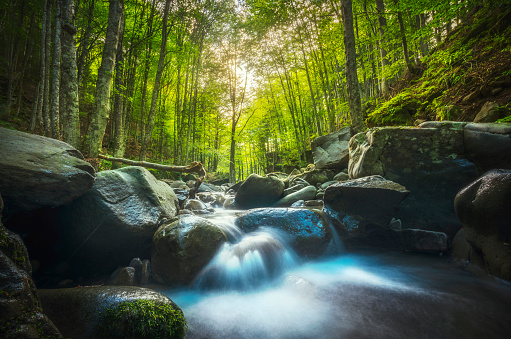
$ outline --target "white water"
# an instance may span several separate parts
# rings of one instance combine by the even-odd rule
[[[249,235],[238,234],[233,243],[226,244],[204,272],[207,279],[198,279],[192,288],[185,290],[169,290],[164,293],[183,309],[188,325],[187,338],[378,338],[511,338],[511,287],[501,282],[478,278],[456,268],[441,257],[385,252],[370,252],[343,255],[315,262],[302,263],[287,247],[281,235],[263,230]]]

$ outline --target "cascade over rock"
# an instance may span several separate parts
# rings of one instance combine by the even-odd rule
[[[483,176],[462,189],[457,195],[454,203],[456,212],[464,227],[466,239],[471,246],[470,257],[470,263],[480,264],[489,273],[503,279],[511,280],[511,250],[510,246],[511,240],[511,170],[498,170],[487,171]]]
[[[66,338],[183,338],[185,330],[185,321],[181,309],[170,299],[156,291],[144,288],[128,286],[96,286],[92,287],[85,287],[45,290],[38,290],[44,308]]]
[[[176,196],[171,188],[166,184],[158,180],[144,168],[131,166],[116,170],[99,172],[96,182],[90,191],[69,205],[59,208],[60,238],[60,245],[64,259],[69,258],[73,268],[81,272],[110,273],[120,266],[125,266],[133,257],[148,258],[150,254],[152,238],[157,228],[167,220],[175,216],[178,210],[178,204]]]
[[[342,169],[348,167],[349,157],[349,141],[351,137],[350,127],[346,127],[334,132],[314,139],[311,143],[312,153],[313,151],[314,165],[319,169]]]
[[[416,228],[444,232],[452,238],[461,225],[456,217],[452,203],[455,195],[460,189],[478,176],[477,168],[467,157],[465,149],[463,124],[446,122],[442,124],[426,124],[420,128],[387,127],[383,128],[374,128],[365,133],[359,133],[350,140],[350,153],[349,174],[351,178],[358,178],[370,175],[379,175],[403,185],[411,192],[408,198],[402,203],[399,211],[395,217],[401,219],[404,228]]]
[[[324,253],[332,237],[332,234],[325,219],[321,212],[305,209],[283,208],[260,208],[247,211],[238,216],[235,222],[237,226],[245,232],[251,232],[263,227],[269,227],[281,231],[290,238],[290,245],[297,254],[307,257],[317,257]]]
[[[177,283],[186,284],[192,281],[196,276],[208,263],[215,255],[220,246],[227,241],[227,236],[220,228],[209,221],[203,218],[192,215],[182,215],[175,221],[163,225],[158,229],[154,235],[152,245],[152,268],[153,278],[160,283],[173,284]]]
[[[93,184],[95,179],[95,173],[93,167],[83,159],[82,154],[70,145],[58,140],[7,129],[0,127],[0,190],[5,202],[4,216],[9,216],[20,211],[28,211],[44,207],[56,207],[70,202],[87,192]]]
[[[402,201],[407,197],[410,192],[403,186],[392,181],[384,179],[380,176],[369,176],[363,178],[341,182],[330,186],[325,190],[324,199],[325,206],[324,209],[325,213],[329,215],[334,224],[341,230],[340,235],[344,238],[360,238],[367,237],[374,228],[388,228],[391,220],[397,212]]]
[[[263,177],[256,174],[251,174],[239,187],[235,197],[236,204],[239,208],[246,209],[261,207],[267,207],[271,206],[277,202],[283,193],[285,186],[284,181],[274,176]]]

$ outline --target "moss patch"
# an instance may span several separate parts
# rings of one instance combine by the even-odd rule
[[[168,303],[163,303],[150,300],[141,300],[137,301],[126,301],[106,310],[100,317],[99,330],[100,334],[105,337],[112,338],[183,338],[186,330],[186,322],[183,313],[178,307]]]

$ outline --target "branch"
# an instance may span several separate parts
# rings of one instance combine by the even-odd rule
[[[206,175],[206,170],[200,162],[191,162],[188,166],[183,166],[165,165],[147,162],[145,161],[137,161],[121,158],[116,158],[103,155],[99,154],[98,158],[114,162],[118,162],[133,166],[138,166],[155,169],[163,171],[177,172],[192,173],[197,173],[199,177],[196,181],[195,185],[189,192],[189,198],[194,198],[198,190]]]

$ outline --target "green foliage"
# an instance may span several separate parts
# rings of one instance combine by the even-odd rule
[[[169,304],[153,301],[155,300],[139,300],[137,301],[127,301],[106,310],[101,316],[99,322],[99,334],[105,337],[112,338],[127,338],[148,339],[157,338],[174,339],[183,338],[186,330],[186,322],[182,311]]]

